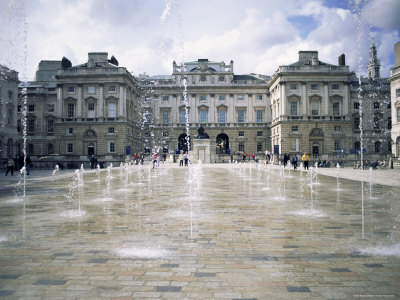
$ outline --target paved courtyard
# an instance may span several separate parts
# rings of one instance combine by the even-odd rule
[[[26,196],[22,198],[23,186],[17,183],[19,177],[6,176],[0,184],[0,299],[360,299],[400,299],[400,169],[372,171],[341,169],[336,179],[336,169],[319,169],[318,174],[289,170],[282,172],[278,166],[232,165],[225,164],[186,168],[168,165],[153,170],[148,166],[133,166],[129,169],[114,168],[109,174],[107,170],[83,172],[83,186],[77,176],[73,182],[73,171],[63,171],[52,177],[51,172],[33,170],[27,179]]]

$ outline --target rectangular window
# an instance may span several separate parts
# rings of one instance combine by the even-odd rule
[[[239,131],[238,135],[240,136],[244,136],[244,131]]]
[[[114,141],[109,141],[108,144],[108,152],[110,153],[114,153],[115,151],[115,145]]]
[[[238,145],[238,150],[240,151],[244,151],[245,147],[243,146],[245,146],[244,142],[239,142]]]
[[[333,115],[335,116],[339,116],[340,114],[340,103],[338,102],[333,102]]]
[[[88,103],[88,118],[94,118],[95,116],[95,104],[93,102],[89,102],[91,103]]]
[[[74,107],[75,109],[74,103],[68,103],[67,108],[67,117],[69,118],[73,118],[74,116]]]
[[[145,124],[147,124],[151,123],[151,112],[149,111],[145,111],[144,114],[144,120],[143,120]]]
[[[399,98],[400,96],[400,89],[396,89],[396,97]]]
[[[48,111],[49,112],[54,112],[55,106],[54,104],[49,104],[47,105]]]
[[[108,103],[108,117],[111,118],[115,118],[116,116],[116,103]]]
[[[223,101],[224,99],[225,101],[225,95],[219,95],[219,100]]]
[[[8,95],[9,100],[13,100],[13,93],[14,92],[10,91],[9,90]]]
[[[339,84],[332,84],[332,90],[339,90]]]
[[[374,128],[375,130],[379,130],[380,128],[380,118],[378,116],[374,116]]]
[[[354,102],[353,104],[353,108],[356,110],[358,110],[360,105],[360,103],[358,102]]]
[[[47,132],[49,133],[53,133],[54,131],[54,120],[48,120],[47,125]]]
[[[108,90],[110,91],[108,92],[115,92],[116,90],[116,86],[114,85],[110,85]]]
[[[219,111],[219,123],[225,123],[226,121],[226,111],[222,109],[220,110]]]
[[[163,132],[162,135],[164,137],[168,137],[169,136],[168,132]]]
[[[298,102],[296,101],[291,101],[290,103],[291,115],[293,116],[297,116],[298,114]]]
[[[71,93],[75,92],[75,87],[73,86],[68,86],[67,90],[70,94]]]
[[[206,101],[206,96],[204,95],[200,95],[199,100],[202,101]]]
[[[263,152],[263,145],[260,141],[258,144],[257,142],[257,152]]]
[[[397,123],[400,123],[400,107],[397,107]]]
[[[312,115],[314,116],[318,116],[319,114],[319,103],[318,101],[314,101],[311,103]]]
[[[300,142],[299,138],[294,138],[292,139],[291,140],[291,151],[295,151],[298,152],[299,150],[299,140]]]
[[[67,130],[67,134],[73,134],[73,128],[68,128]]]
[[[169,100],[169,96],[167,95],[163,95],[162,98],[163,101],[168,101]]]
[[[95,94],[96,91],[95,86],[88,86],[88,93],[91,94]]]
[[[243,101],[244,100],[244,96],[242,95],[238,95],[237,98],[238,101]]]
[[[28,112],[34,112],[35,110],[35,106],[33,105],[28,105]]]
[[[378,102],[374,102],[374,109],[379,109],[380,107],[380,103]]]
[[[341,127],[337,125],[338,126],[334,126],[334,131],[339,132],[341,131]]]
[[[290,90],[297,90],[297,84],[290,84]]]
[[[257,136],[263,136],[263,132],[261,131],[257,131]]]
[[[263,121],[263,111],[261,110],[256,110],[256,123],[262,123]]]
[[[207,111],[205,110],[200,110],[200,123],[207,123]]]
[[[244,123],[245,121],[245,111],[243,110],[239,110],[237,111],[238,117],[238,123]]]
[[[186,110],[184,109],[185,110],[181,110],[181,115],[180,113],[181,119],[181,123],[184,124],[186,123]]]
[[[33,119],[29,119],[28,122],[28,131],[29,133],[33,133],[35,130],[35,120]]]
[[[257,95],[257,98],[255,99],[259,100],[263,100],[263,95]]]
[[[334,139],[334,150],[337,151],[341,150],[341,146],[340,139]]]
[[[359,117],[355,117],[354,120],[354,127],[352,127],[356,130],[357,130],[361,129],[359,128],[360,124],[360,119]]]
[[[169,122],[169,111],[165,110],[163,110],[162,113],[162,123],[164,124],[168,124]]]
[[[71,142],[67,142],[67,150],[66,148],[67,152],[68,153],[72,153],[73,151],[73,143]]]
[[[116,131],[114,131],[114,127],[108,127],[108,133],[112,134]]]
[[[318,90],[318,84],[311,84],[311,90]]]
[[[298,130],[298,126],[296,125],[297,126],[292,126],[292,132],[297,132]]]
[[[21,120],[17,120],[17,132],[21,132],[22,128],[22,125]]]
[[[392,127],[392,118],[390,117],[388,117],[387,124],[387,129],[389,129],[389,131]]]

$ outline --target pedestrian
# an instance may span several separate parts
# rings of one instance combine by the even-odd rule
[[[185,152],[184,157],[184,162],[186,168],[188,165],[189,157],[188,152]]]
[[[14,160],[11,155],[10,155],[7,162],[7,168],[5,176],[7,176],[9,172],[10,170],[11,172],[11,176],[13,176],[15,163],[14,164]]]
[[[267,163],[269,163],[271,159],[271,153],[267,148],[266,152],[267,158]]]
[[[293,166],[295,171],[297,169],[297,165],[298,159],[296,154],[295,154],[292,156],[291,163]]]
[[[94,155],[91,155],[90,160],[91,169],[94,169],[95,167],[95,159]]]
[[[181,151],[179,155],[179,166],[183,166],[184,158],[183,152]]]
[[[307,169],[308,171],[309,167],[309,162],[310,158],[308,154],[306,153],[308,152],[304,152],[303,157],[302,155],[302,160],[304,165],[304,169]]]
[[[289,159],[289,155],[288,155],[285,153],[284,152],[283,163],[283,164],[285,168]]]
[[[252,160],[255,160],[255,155],[256,154],[252,153]]]
[[[157,153],[154,153],[152,156],[153,170],[154,168],[157,163],[158,157]]]
[[[30,174],[31,160],[29,156],[26,156],[25,163],[25,168],[26,168],[25,170],[27,175],[29,175]]]

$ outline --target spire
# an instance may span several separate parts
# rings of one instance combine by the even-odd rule
[[[377,52],[376,47],[374,42],[374,38],[373,38],[369,53],[370,55],[368,66],[368,78],[374,80],[380,78],[380,62],[377,56]]]

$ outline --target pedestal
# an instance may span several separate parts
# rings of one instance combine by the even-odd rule
[[[193,149],[191,155],[191,159],[193,163],[197,163],[200,159],[202,163],[207,163],[205,164],[211,163],[210,154],[210,139],[194,139],[193,142]]]

